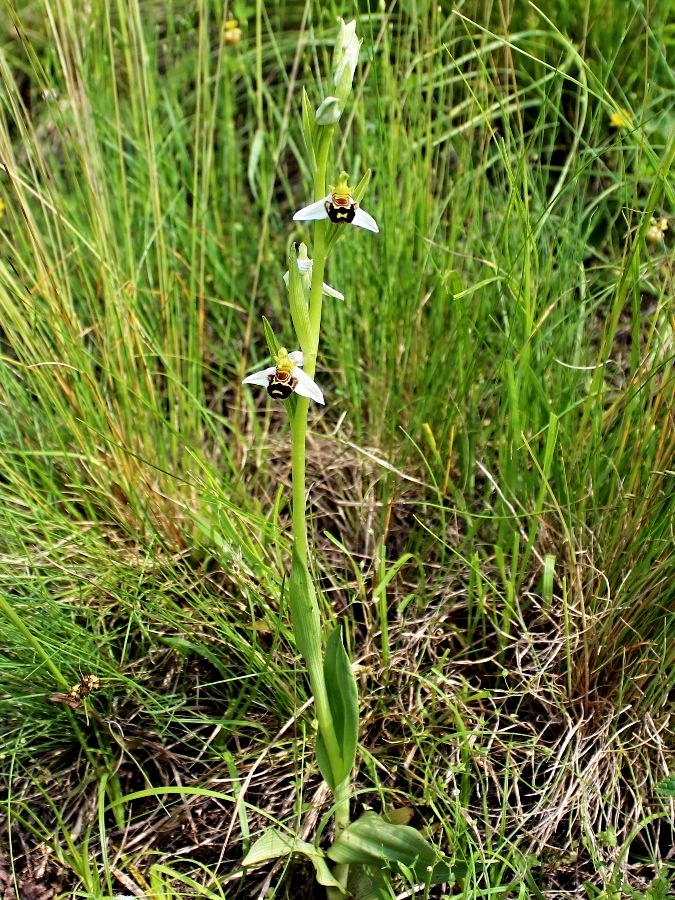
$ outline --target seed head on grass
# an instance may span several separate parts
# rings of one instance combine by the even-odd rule
[[[664,217],[650,217],[650,225],[645,235],[647,242],[656,245],[664,242],[665,238],[665,233],[668,229],[668,219]]]

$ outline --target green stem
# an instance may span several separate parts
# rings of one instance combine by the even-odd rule
[[[292,522],[295,547],[304,564],[308,567],[308,544],[306,514],[306,489],[305,485],[306,475],[306,433],[309,402],[307,398],[297,395],[296,408],[292,420]]]

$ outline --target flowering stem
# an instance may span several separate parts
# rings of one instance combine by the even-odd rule
[[[322,287],[324,278],[326,256],[325,239],[326,223],[321,220],[315,222],[314,236],[312,278],[309,301],[310,340],[312,344],[308,348],[308,358],[305,368],[311,378],[315,374],[320,333],[323,293]],[[326,195],[326,172],[328,155],[334,127],[325,127],[321,134],[317,155],[317,166],[314,182],[314,189],[315,199],[320,199]]]
[[[309,400],[298,395],[295,413],[292,419],[292,483],[293,503],[292,518],[295,549],[306,566],[308,558],[308,545],[306,511],[306,440]],[[309,300],[309,345],[303,348],[305,356],[304,369],[311,378],[315,375],[320,335],[323,293],[322,289],[326,259],[326,221],[316,221],[314,231],[312,277]],[[315,705],[320,731],[330,755],[340,752],[327,699],[323,671],[307,660],[310,685],[315,698]],[[319,200],[326,195],[326,175],[327,161],[334,127],[322,127],[316,155],[317,165],[314,182],[314,199]],[[349,825],[349,795],[350,775],[335,787],[335,824],[337,834]],[[334,875],[346,888],[348,866],[337,866]],[[332,899],[342,896],[337,890],[328,888],[328,897]]]
[[[295,549],[306,567],[308,563],[308,544],[305,501],[306,441],[306,431],[309,402],[307,398],[298,395],[296,409],[291,421],[292,449],[292,521]]]

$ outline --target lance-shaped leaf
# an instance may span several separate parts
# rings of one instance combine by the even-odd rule
[[[348,777],[354,767],[358,737],[358,719],[359,715],[357,686],[349,658],[343,646],[340,626],[333,631],[328,641],[324,665],[324,677],[335,735],[340,754],[340,760],[330,760],[323,736],[319,734],[316,748],[317,758],[323,775],[328,769],[331,773],[336,785]]]
[[[261,154],[263,153],[265,142],[265,132],[259,128],[255,133],[251,146],[250,154],[247,169],[247,175],[250,188],[254,197],[258,198],[257,181],[257,176]]]
[[[453,881],[453,874],[447,859],[413,827],[388,823],[374,812],[367,812],[343,830],[327,854],[333,861],[343,864],[362,864],[368,866],[386,866],[396,871],[409,870],[420,883],[427,884],[447,883]]]
[[[242,862],[243,867],[251,867],[296,853],[306,856],[313,864],[316,874],[317,880],[321,885],[338,889],[344,894],[344,889],[331,873],[323,852],[311,844],[296,838],[276,828],[268,828],[251,848]]]
[[[292,554],[291,573],[289,583],[289,603],[291,618],[296,645],[301,653],[310,672],[315,671],[321,666],[322,650],[320,617],[314,587],[305,564],[299,555],[294,544]]]
[[[274,358],[277,354],[281,346],[276,336],[268,319],[264,316],[262,316],[263,328],[266,340],[271,357]]]
[[[316,159],[314,146],[317,128],[315,120],[315,114],[305,89],[303,87],[302,98],[302,130],[308,161],[309,159],[312,175],[316,169]]]

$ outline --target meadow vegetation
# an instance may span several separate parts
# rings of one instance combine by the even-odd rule
[[[287,580],[290,555],[289,432],[280,406],[240,385],[244,375],[269,363],[260,318],[264,314],[291,348],[283,271],[289,244],[309,235],[291,214],[314,198],[300,128],[301,88],[318,107],[338,16],[355,19],[363,42],[350,121],[328,170],[372,174],[367,206],[382,230],[337,243],[326,279],[345,293],[345,302],[326,300],[318,375],[327,406],[311,409],[307,477],[317,580],[326,614],[341,620],[356,668],[362,705],[356,804],[412,823],[456,862],[459,882],[414,893],[418,897],[666,898],[672,858],[673,691],[675,684],[673,509],[675,76],[666,59],[675,49],[668,4],[556,0],[540,10],[527,3],[302,3],[2,0],[0,24],[0,895],[38,900],[54,897],[319,897],[303,861],[242,871],[241,860],[263,828],[278,823],[321,845],[329,839],[332,803],[314,763],[314,714],[288,621]],[[414,896],[403,877],[396,896]]]

